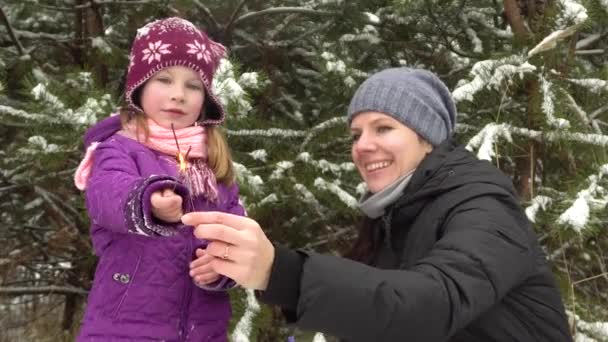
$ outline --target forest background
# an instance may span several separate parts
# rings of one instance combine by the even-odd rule
[[[121,84],[128,62],[130,44],[138,27],[154,19],[175,15],[189,19],[230,49],[229,58],[223,61],[213,85],[229,112],[224,128],[232,149],[244,203],[250,215],[259,221],[273,240],[294,247],[339,254],[353,240],[358,214],[356,203],[364,188],[352,163],[344,113],[355,88],[371,73],[387,67],[405,65],[433,70],[447,83],[457,103],[459,113],[457,129],[459,140],[480,158],[487,159],[511,176],[555,273],[577,341],[608,341],[608,155],[608,0],[431,0],[425,1],[403,0],[220,0],[165,1],[139,0],[2,0],[0,10],[0,341],[72,341],[77,331],[96,262],[88,235],[88,221],[81,194],[73,185],[72,176],[82,155],[82,134],[86,128],[113,112],[121,101]],[[285,325],[276,309],[258,305],[251,292],[238,289],[231,292],[234,312],[230,335],[234,341],[283,341],[292,334],[300,341],[333,339],[329,336],[298,331]]]

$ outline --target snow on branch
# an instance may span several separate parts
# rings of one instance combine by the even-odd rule
[[[355,170],[355,165],[351,162],[346,162],[339,164],[332,163],[324,159],[318,160],[313,160],[309,152],[301,152],[296,159],[296,160],[304,162],[313,166],[319,169],[324,173],[327,172],[331,172],[336,175],[341,175],[343,171],[349,172]]]
[[[553,49],[557,46],[557,42],[566,38],[574,34],[578,30],[588,17],[586,8],[574,0],[560,0],[562,11],[556,25],[561,28],[551,33],[546,37],[532,49],[528,53],[528,58],[536,54]],[[579,44],[577,43],[577,49],[579,49]]]
[[[328,129],[337,125],[345,125],[347,120],[346,116],[339,116],[325,121],[311,128],[310,130],[300,147],[300,150],[303,150],[310,141],[324,130]]]
[[[317,332],[314,336],[312,342],[326,342],[326,340],[323,334],[324,333]]]
[[[31,155],[35,155],[39,153],[47,154],[60,152],[64,152],[66,149],[60,149],[58,145],[53,143],[49,144],[45,138],[41,136],[32,136],[28,139],[29,147],[24,147],[19,149],[19,153],[27,154]]]
[[[290,161],[281,161],[277,163],[276,164],[276,168],[272,173],[269,178],[270,179],[278,180],[283,178],[286,171],[294,167],[294,163]]]
[[[469,141],[466,147],[469,151],[473,151],[478,148],[478,158],[486,160],[490,160],[494,156],[493,145],[501,136],[511,143],[512,139],[511,135],[514,134],[539,141],[550,141],[548,142],[563,141],[580,142],[594,145],[608,147],[608,135],[587,133],[572,132],[562,131],[546,132],[531,130],[526,128],[516,127],[506,123],[499,124],[491,123],[487,125],[476,135]]]
[[[608,322],[587,322],[582,319],[577,315],[568,309],[566,312],[570,319],[576,323],[577,330],[576,335],[576,342],[599,342],[608,340]]]
[[[592,127],[597,134],[602,134],[602,131],[599,125],[597,120],[587,114],[578,104],[575,100],[569,93],[565,92],[565,97],[568,102],[570,108],[578,115],[585,126]]]
[[[23,110],[18,109],[0,104],[0,115],[10,116],[14,118],[29,120],[35,121],[41,123],[57,123],[60,121],[55,118],[45,115],[37,113],[29,113]]]
[[[522,78],[525,73],[529,73],[535,71],[536,67],[528,63],[523,56],[518,56],[514,55],[498,60],[486,60],[475,63],[470,71],[470,75],[473,76],[473,80],[457,87],[452,93],[455,102],[459,102],[464,100],[473,101],[475,94],[483,89],[499,89],[504,81],[509,81],[513,78],[518,75]]]
[[[321,205],[312,192],[306,188],[303,184],[296,183],[293,188],[296,192],[298,197],[305,203],[314,209],[317,215],[323,220],[327,219],[326,218]]]
[[[463,14],[468,17],[468,19],[472,20],[484,27],[487,31],[491,33],[497,37],[507,39],[513,39],[513,33],[509,30],[502,30],[496,27],[490,23],[492,19],[488,20],[486,14],[477,11],[473,11]]]
[[[526,215],[531,222],[536,222],[536,217],[538,210],[542,209],[544,212],[552,203],[552,198],[547,196],[538,195],[533,198],[530,206],[526,207],[525,211]]]
[[[587,9],[576,0],[560,0],[559,2],[562,6],[562,10],[560,18],[558,20],[558,26],[564,27],[568,25],[568,23],[572,23],[575,25],[581,24],[588,19]]]
[[[320,190],[325,190],[330,192],[336,195],[347,207],[352,208],[357,208],[357,200],[347,192],[339,187],[339,181],[332,183],[328,182],[323,179],[319,177],[315,179],[314,185]]]
[[[212,87],[214,92],[220,100],[221,103],[225,106],[232,104],[236,105],[236,112],[244,117],[252,108],[252,104],[248,101],[248,94],[238,82],[247,83],[247,85],[256,87],[258,85],[251,82],[257,82],[257,74],[251,73],[237,80],[235,76],[234,67],[230,61],[226,59],[222,59],[214,77]]]
[[[235,169],[236,173],[238,179],[240,184],[247,184],[251,189],[255,193],[259,193],[262,191],[262,187],[264,183],[262,179],[259,175],[254,174],[242,164],[233,161],[233,165]]]
[[[540,78],[541,87],[543,95],[543,101],[541,107],[547,118],[547,122],[549,126],[558,129],[567,129],[571,126],[569,121],[565,119],[561,118],[556,118],[554,114],[555,105],[554,104],[554,94],[551,88],[552,84],[542,76]]]
[[[562,213],[558,219],[558,223],[571,226],[576,232],[580,233],[587,226],[590,215],[591,207],[604,208],[608,201],[605,189],[598,184],[601,179],[608,174],[608,163],[600,167],[600,172],[596,175],[591,175],[588,179],[590,184],[588,188],[578,192],[576,199],[572,205],[567,210]],[[599,199],[594,198],[599,195],[604,197]]]
[[[539,53],[553,49],[557,46],[557,42],[574,34],[578,29],[580,25],[574,25],[564,29],[555,31],[550,34],[546,37],[532,49],[528,53],[528,58]]]
[[[476,53],[482,53],[483,51],[483,47],[482,42],[477,35],[476,31],[471,28],[468,21],[469,17],[465,14],[461,12],[460,17],[466,33],[469,39],[473,45],[473,51]]]
[[[593,44],[600,39],[601,39],[602,35],[603,34],[597,33],[593,34],[591,34],[588,36],[578,41],[577,40],[576,46],[575,46],[577,50],[583,49]],[[608,5],[608,0],[607,3]]]
[[[260,310],[260,306],[255,297],[253,290],[247,289],[246,294],[247,305],[244,313],[239,320],[232,334],[232,341],[237,342],[249,342],[250,338],[249,337],[251,333],[253,325],[253,319]]]
[[[608,91],[608,81],[597,79],[585,78],[587,79],[568,79],[566,80],[570,82],[586,88],[595,93],[600,93],[603,91]]]
[[[478,149],[477,157],[483,160],[487,160],[491,161],[493,156],[495,155],[494,149],[494,145],[499,137],[502,136],[510,142],[512,142],[511,132],[507,123],[500,124],[490,123],[484,127],[481,131],[470,140],[466,146],[469,151],[473,151],[474,149]]]
[[[545,140],[550,141],[556,141],[561,140],[578,142],[591,144],[594,145],[608,147],[608,135],[598,134],[585,133],[581,133],[575,132],[576,133],[564,132],[549,132],[544,135]]]
[[[274,137],[287,138],[298,138],[305,137],[308,133],[305,131],[297,130],[293,130],[278,128],[271,128],[267,129],[240,130],[226,130],[226,134],[230,136],[256,136],[270,138]]]
[[[49,91],[44,84],[40,83],[33,88],[31,92],[34,96],[35,100],[43,102],[50,111],[57,117],[59,122],[75,125],[91,125],[97,121],[96,116],[99,113],[103,112],[102,104],[95,99],[91,98],[88,98],[86,103],[75,111],[69,108],[56,96]]]

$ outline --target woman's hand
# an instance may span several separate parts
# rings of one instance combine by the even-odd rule
[[[183,214],[182,207],[183,198],[170,189],[165,189],[163,190],[155,191],[150,198],[152,208],[151,209],[153,216],[166,222],[179,222]]]
[[[206,250],[206,254],[215,257],[208,263],[213,271],[230,278],[243,287],[252,289],[263,290],[267,287],[274,258],[274,247],[265,235],[257,222],[249,218],[241,216],[218,212],[194,212],[182,216],[183,224],[194,226],[194,235],[198,238],[209,240],[210,242]],[[191,274],[197,275],[204,271],[200,269],[204,263],[200,257],[191,263]]]

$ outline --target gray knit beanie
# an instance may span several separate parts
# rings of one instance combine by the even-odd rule
[[[416,132],[433,146],[437,146],[452,135],[456,121],[456,109],[450,92],[443,82],[433,73],[425,70],[401,67],[383,70],[373,75],[363,82],[354,95],[349,106],[347,116],[349,125],[357,114],[369,111],[380,112],[391,116]]]

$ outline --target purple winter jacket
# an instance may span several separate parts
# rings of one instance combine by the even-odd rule
[[[192,227],[181,224],[167,224],[153,217],[150,208],[150,196],[154,191],[169,187],[184,198],[184,211],[222,211],[244,216],[244,209],[239,203],[237,185],[228,187],[218,183],[219,200],[214,204],[201,196],[190,199],[187,189],[176,181],[177,167],[174,157],[154,151],[131,139],[114,133],[121,129],[119,116],[113,116],[102,121],[87,131],[85,138],[85,147],[96,141],[100,143],[94,152],[92,172],[87,184],[86,201],[91,223],[91,237],[95,252],[99,259],[79,335],[77,341],[201,341],[227,342],[227,330],[231,312],[229,297],[225,290],[235,285],[231,279],[223,278],[203,289],[197,286],[189,275],[189,264],[197,247],[205,247],[207,242],[194,238]]]

